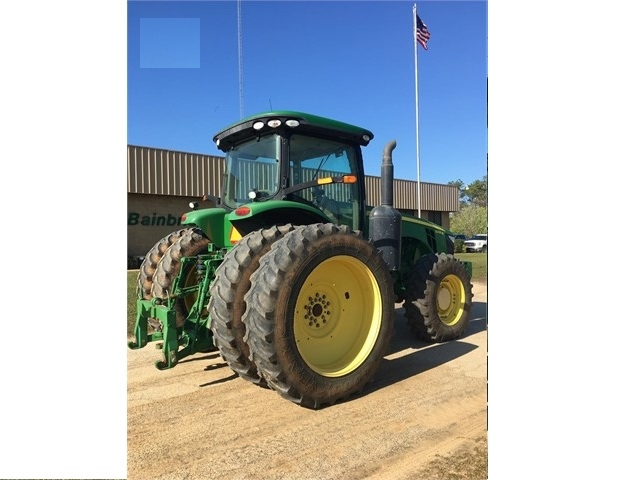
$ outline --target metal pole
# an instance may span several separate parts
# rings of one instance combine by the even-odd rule
[[[413,32],[415,77],[415,108],[416,130],[416,155],[417,177],[417,203],[418,217],[421,218],[421,205],[420,182],[420,159],[419,136],[419,118],[418,95],[418,73],[417,50],[417,8],[415,3],[413,9]]]

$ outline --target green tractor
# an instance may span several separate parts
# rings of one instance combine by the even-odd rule
[[[182,216],[183,228],[164,237],[147,253],[139,271],[135,340],[128,344],[133,350],[155,340],[164,357],[155,364],[160,370],[174,367],[179,360],[194,353],[217,350],[233,371],[241,377],[260,386],[269,387],[296,404],[315,409],[343,400],[358,392],[372,379],[388,351],[394,330],[395,304],[404,302],[405,315],[413,333],[424,341],[441,342],[459,338],[468,326],[472,301],[471,264],[454,258],[450,232],[432,222],[402,214],[393,207],[393,140],[384,147],[381,171],[381,206],[367,207],[361,147],[367,145],[374,135],[366,129],[318,116],[292,111],[275,111],[248,117],[214,135],[216,146],[226,154],[221,198],[208,197],[217,206],[201,209],[192,201],[192,210]]]

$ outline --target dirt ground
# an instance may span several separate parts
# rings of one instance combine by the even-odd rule
[[[128,479],[238,480],[243,479],[293,480],[414,479],[487,479],[487,287],[474,283],[473,313],[467,333],[459,341],[430,345],[412,339],[401,306],[397,305],[396,331],[390,351],[373,382],[359,395],[344,402],[316,411],[297,406],[271,390],[259,387],[237,377],[217,353],[199,354],[184,360],[171,370],[158,371],[153,364],[161,356],[151,343],[141,350],[128,351]]]

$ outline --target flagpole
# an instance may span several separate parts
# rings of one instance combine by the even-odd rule
[[[417,202],[418,218],[421,218],[421,205],[420,182],[420,159],[419,136],[419,118],[418,95],[418,74],[417,51],[417,7],[415,3],[413,6],[413,32],[414,54],[415,88],[415,103],[416,147],[417,184]]]

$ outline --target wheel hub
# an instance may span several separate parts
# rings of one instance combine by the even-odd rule
[[[448,310],[452,303],[452,294],[450,290],[444,286],[440,287],[437,297],[437,303],[440,310],[444,311]]]
[[[452,325],[458,322],[463,313],[465,292],[462,282],[454,275],[447,275],[442,281],[437,293],[436,304],[440,320],[447,325]]]
[[[305,312],[304,319],[309,327],[319,328],[327,325],[331,318],[331,302],[328,300],[326,295],[316,292],[313,297],[308,297],[307,303],[304,306]]]

